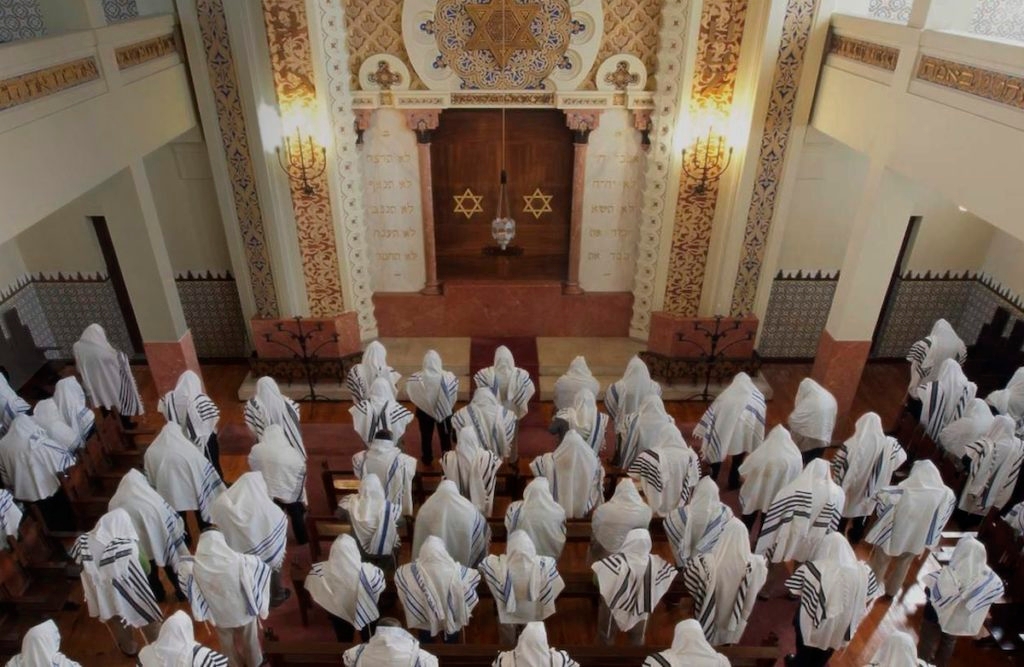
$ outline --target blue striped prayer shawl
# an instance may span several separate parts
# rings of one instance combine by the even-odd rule
[[[286,547],[288,522],[287,515],[283,514],[280,520],[269,534],[244,553],[253,555],[272,567],[277,567],[283,559]]]
[[[118,411],[121,415],[128,416],[143,415],[144,409],[134,377],[131,372],[129,361],[126,353],[118,351],[119,380],[120,379],[118,407]]]
[[[97,568],[107,568],[119,561],[124,561],[125,572],[121,576],[110,580],[112,586],[123,606],[118,614],[131,622],[137,617],[143,620],[143,624],[130,623],[137,627],[162,620],[162,612],[156,601],[139,559],[139,552],[134,539],[116,538],[105,545],[103,552],[97,561],[95,555],[91,553],[89,533],[78,536],[69,555],[72,560],[81,565],[96,562]]]

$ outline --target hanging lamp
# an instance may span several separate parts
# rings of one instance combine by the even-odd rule
[[[507,95],[506,91],[501,112],[501,147],[500,160],[501,164],[498,202],[496,212],[496,217],[492,220],[491,227],[492,237],[497,244],[501,251],[505,251],[516,235],[516,223],[511,216],[510,205],[507,188],[506,147],[506,113]],[[506,49],[506,23],[505,0],[501,0],[502,12],[502,49]]]

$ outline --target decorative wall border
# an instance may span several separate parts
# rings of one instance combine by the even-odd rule
[[[180,54],[177,36],[174,32],[121,47],[115,49],[115,57],[119,70],[125,70],[171,54]]]
[[[871,66],[894,72],[897,66],[901,49],[849,37],[830,32],[828,41],[827,54],[859,62]]]
[[[832,271],[819,269],[815,271],[807,270],[806,273],[801,269],[796,271],[788,270],[779,270],[774,279],[783,281],[787,280],[802,281],[816,280],[827,281],[838,281],[840,274],[839,270]]]
[[[207,271],[198,270],[194,273],[190,269],[189,271],[176,273],[175,278],[176,281],[236,281],[230,270],[219,271],[205,270]]]
[[[1024,110],[1024,77],[1017,76],[940,58],[929,55],[921,55],[915,74],[915,80],[927,82],[956,90],[980,98],[1020,110]]]
[[[20,105],[94,81],[99,80],[101,76],[96,58],[92,56],[82,58],[54,65],[0,80],[0,111]]]

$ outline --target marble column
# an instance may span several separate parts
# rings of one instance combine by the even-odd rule
[[[436,295],[441,293],[442,289],[437,277],[435,229],[433,203],[431,151],[432,132],[438,128],[440,110],[414,110],[406,112],[408,126],[416,133],[419,166],[422,227],[425,270],[425,285],[420,292],[425,295]]]
[[[574,152],[573,183],[570,222],[570,239],[568,277],[563,287],[563,293],[569,295],[579,295],[584,293],[579,284],[584,199],[586,184],[586,162],[589,133],[598,127],[601,110],[586,110],[584,111],[566,111],[567,124],[573,135]]]

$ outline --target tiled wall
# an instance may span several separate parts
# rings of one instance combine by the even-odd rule
[[[138,9],[136,0],[103,0],[103,9],[105,17],[108,23],[115,23],[136,18],[138,15]]]
[[[0,43],[8,42],[39,37],[45,35],[45,26],[36,0],[0,0]]]
[[[190,275],[176,277],[176,281],[187,324],[191,331],[199,358],[235,358],[247,356],[250,348],[246,336],[246,328],[234,279],[230,275],[219,276],[194,277]]]
[[[35,279],[32,285],[47,322],[53,344],[58,349],[46,352],[50,359],[68,359],[72,357],[71,347],[88,325],[96,321],[103,327],[111,344],[118,349],[131,352],[132,347],[126,326],[121,313],[112,284],[104,275],[84,280]],[[135,357],[140,356],[141,350],[135,350]]]
[[[758,349],[760,355],[767,358],[812,358],[816,353],[820,335],[826,324],[838,280],[838,274],[809,274],[780,272],[774,280]]]
[[[897,281],[892,300],[892,305],[885,314],[879,342],[875,352],[876,358],[902,358],[913,343],[928,335],[935,320],[945,318],[970,343],[977,334],[967,339],[959,325],[967,303],[974,293],[973,287],[976,280],[973,275],[915,276],[907,275]]]

